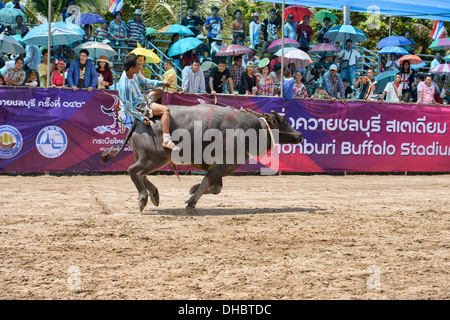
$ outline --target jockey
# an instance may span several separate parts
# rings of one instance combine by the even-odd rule
[[[142,93],[139,86],[144,84],[149,87],[154,87],[162,85],[166,87],[170,87],[170,83],[161,81],[147,79],[140,74],[140,62],[138,58],[135,54],[131,53],[125,57],[124,62],[125,71],[123,72],[118,85],[118,90],[121,108],[124,112],[141,121],[148,126],[152,123],[148,120],[154,116],[161,116],[161,127],[163,134],[163,138],[162,147],[172,150],[176,150],[180,149],[172,142],[170,135],[170,109],[156,102],[160,98],[151,93],[145,96]]]

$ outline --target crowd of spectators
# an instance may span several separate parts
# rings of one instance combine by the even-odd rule
[[[345,102],[352,99],[397,102],[442,103],[450,100],[446,76],[420,74],[406,61],[400,65],[398,61],[401,56],[392,53],[386,58],[382,56],[378,71],[365,65],[362,69],[363,58],[352,41],[347,40],[340,52],[326,52],[310,56],[316,61],[305,68],[298,68],[294,63],[288,64],[281,71],[281,58],[267,50],[272,42],[283,32],[284,37],[298,40],[301,50],[308,52],[313,44],[331,42],[323,36],[333,26],[329,17],[314,31],[310,24],[310,17],[306,15],[296,22],[293,15],[288,15],[283,31],[275,9],[269,11],[269,17],[260,22],[258,12],[252,12],[250,22],[243,20],[243,12],[239,9],[234,12],[234,19],[229,26],[224,26],[224,21],[219,15],[219,8],[213,7],[210,15],[204,20],[196,15],[194,8],[190,7],[180,23],[189,28],[203,44],[182,54],[163,59],[165,73],[161,76],[153,74],[145,66],[145,59],[141,56],[141,75],[147,78],[159,77],[172,83],[168,91],[173,92],[271,96],[283,95],[285,99],[306,98],[339,100]],[[105,56],[90,60],[88,50],[82,50],[77,56],[72,50],[78,43],[69,46],[54,46],[51,53],[43,48],[27,44],[25,53],[6,63],[4,59],[0,59],[0,84],[47,87],[47,80],[50,87],[69,87],[75,90],[85,87],[89,90],[114,88],[112,62]],[[83,25],[85,34],[82,42],[95,41],[107,43],[126,54],[139,43],[153,40],[146,35],[146,23],[142,20],[143,12],[138,8],[133,14],[135,18],[125,22],[120,11],[116,12],[113,18],[95,28],[91,24]],[[248,54],[231,57],[216,56],[217,52],[227,46],[222,34],[225,28],[229,29],[232,44],[244,45],[252,50]],[[22,16],[16,16],[16,25],[3,28],[6,35],[25,35],[31,30],[24,25]],[[397,71],[395,79],[387,84],[383,90],[379,90],[375,75],[388,71]],[[416,45],[409,31],[405,35],[412,43],[402,47],[412,54],[416,51]],[[69,0],[62,14],[63,21],[71,21],[71,14],[66,8],[75,4],[75,0]],[[437,52],[429,69],[444,62],[441,52]],[[179,34],[173,34],[165,52],[167,53],[171,46],[182,38]],[[24,5],[14,0],[6,5],[25,11]],[[51,65],[50,75],[46,75],[48,64]]]

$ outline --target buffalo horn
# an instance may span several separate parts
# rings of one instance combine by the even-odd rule
[[[276,112],[273,110],[271,110],[272,113],[275,117],[278,123],[282,123],[283,122],[283,118]]]

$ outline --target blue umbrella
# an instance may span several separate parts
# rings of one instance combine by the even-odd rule
[[[82,13],[75,18],[75,23],[82,24],[97,24],[106,22],[104,18],[99,14],[87,13]]]
[[[78,33],[74,31],[60,28],[61,27],[52,26],[51,31],[51,45],[67,45],[72,43],[78,41],[82,40],[82,36]],[[25,44],[30,45],[47,46],[48,40],[48,22],[35,28],[26,35],[22,40]]]
[[[0,10],[0,23],[6,26],[11,26],[16,24],[16,17],[19,16],[19,15],[23,17],[25,23],[26,22],[27,22],[25,15],[20,9],[10,8],[4,8]]]
[[[389,54],[393,53],[399,55],[408,55],[409,53],[408,51],[401,47],[395,46],[388,46],[378,51],[378,54]]]
[[[203,43],[204,42],[200,40],[193,37],[188,37],[179,40],[173,44],[170,48],[168,52],[168,56],[174,56],[178,55],[183,54],[188,51],[197,47]]]
[[[349,25],[339,25],[332,28],[325,33],[324,37],[334,42],[345,43],[349,39],[355,42],[363,42],[366,38],[365,34],[359,29],[353,26]]]
[[[11,54],[16,54],[14,55],[20,54],[25,52],[25,50],[22,45],[18,42],[18,40],[13,37],[2,34],[4,33],[0,34],[0,52]]]
[[[410,65],[411,69],[417,70],[421,68],[423,68],[427,66],[427,63],[425,62],[423,62],[419,64],[412,64]]]
[[[402,36],[389,36],[391,37],[382,38],[384,39],[380,40],[376,46],[377,49],[380,49],[389,46],[402,46],[406,45],[411,44],[411,41],[406,38]]]
[[[195,35],[188,27],[181,25],[177,24],[173,24],[165,27],[160,30],[159,29],[159,33],[172,34],[179,33],[177,34],[184,35],[188,35],[195,36]]]
[[[383,92],[383,91],[388,83],[393,81],[395,78],[395,76],[398,72],[398,70],[389,70],[391,71],[386,71],[378,75],[375,79],[375,80],[377,83],[376,91],[379,93]]]

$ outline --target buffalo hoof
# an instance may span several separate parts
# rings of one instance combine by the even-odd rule
[[[148,201],[148,196],[140,196],[139,199],[139,204],[140,212],[142,212],[146,206]]]
[[[196,208],[191,206],[187,206],[186,209],[186,213],[190,215],[195,215],[197,214],[197,210]]]
[[[155,193],[150,193],[150,195],[151,201],[154,206],[158,207],[160,202],[159,193],[157,190]]]
[[[191,187],[189,192],[191,196],[193,194],[198,190],[199,184],[197,184]]]

